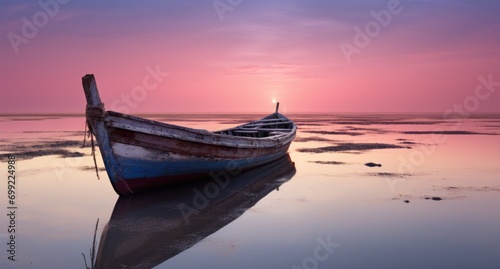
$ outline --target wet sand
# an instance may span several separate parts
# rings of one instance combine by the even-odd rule
[[[456,121],[432,115],[290,115],[300,128],[289,152],[296,171],[280,179],[280,173],[267,170],[244,178],[264,176],[273,182],[270,189],[263,183],[233,194],[224,192],[224,197],[233,197],[240,203],[228,215],[220,212],[220,208],[227,208],[232,203],[223,203],[219,196],[209,200],[206,207],[194,209],[200,212],[196,228],[180,220],[175,226],[176,244],[164,240],[157,244],[141,245],[141,235],[153,227],[167,233],[172,221],[162,208],[178,213],[179,202],[165,200],[161,193],[153,196],[160,204],[139,197],[126,208],[110,186],[100,155],[98,161],[100,180],[96,178],[90,146],[82,148],[84,120],[81,116],[36,115],[0,117],[0,158],[4,164],[8,153],[16,156],[18,222],[17,261],[10,264],[5,251],[0,252],[0,268],[84,268],[82,253],[88,258],[97,218],[96,251],[105,247],[100,242],[110,242],[110,220],[129,214],[138,221],[111,222],[124,224],[126,237],[116,238],[128,242],[122,249],[136,253],[132,248],[136,243],[144,253],[158,254],[172,248],[182,250],[163,259],[155,259],[158,268],[294,268],[308,261],[320,268],[497,268],[500,264],[500,216],[497,209],[500,204],[500,127],[493,123],[500,122],[500,115],[476,115],[466,119],[458,126]],[[192,127],[219,130],[260,117],[257,115],[148,115],[149,118]],[[203,185],[184,189],[185,195],[177,198],[189,204],[196,199],[195,187],[203,193]],[[0,216],[0,239],[5,247],[8,236],[6,214]],[[314,251],[319,245],[324,258],[314,260]],[[6,195],[1,193],[2,206],[7,207]],[[148,205],[156,205],[155,210],[140,210]],[[212,219],[217,225],[209,228]]]

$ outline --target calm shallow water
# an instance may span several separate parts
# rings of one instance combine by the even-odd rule
[[[254,268],[500,268],[500,262],[500,154],[500,116],[486,115],[463,119],[445,120],[439,115],[289,115],[299,125],[299,132],[289,151],[289,157],[265,167],[231,176],[228,185],[208,193],[211,197],[205,201],[196,194],[204,192],[208,182],[201,182],[179,188],[118,199],[102,169],[97,181],[89,148],[78,148],[83,139],[84,118],[79,116],[6,116],[0,117],[0,147],[1,161],[0,206],[4,209],[0,219],[0,268],[85,268],[83,252],[88,263],[97,220],[96,247],[97,264],[101,268],[123,268],[113,264],[125,264],[133,268]],[[217,130],[260,117],[256,115],[149,115],[153,119],[198,128]],[[17,156],[16,262],[8,261],[7,172],[7,152]],[[383,165],[379,167],[364,166],[368,161]],[[100,156],[97,163],[102,167]]]

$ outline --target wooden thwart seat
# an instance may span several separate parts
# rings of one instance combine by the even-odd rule
[[[232,132],[237,133],[253,134],[257,134],[258,132],[258,130],[248,130],[238,129],[234,129],[236,130],[232,130]]]
[[[289,124],[292,122],[288,121],[283,121],[279,122],[265,123],[253,123],[242,126],[246,128],[251,127],[256,127],[265,126],[276,125],[285,124]]]
[[[257,129],[252,129],[255,130],[260,131],[277,132],[288,132],[292,131],[290,129],[280,128],[255,128]]]

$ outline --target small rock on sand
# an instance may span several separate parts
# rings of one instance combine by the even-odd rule
[[[402,202],[409,203],[411,202],[409,200],[405,200]]]
[[[371,167],[380,167],[383,165],[371,162],[368,163],[365,163],[366,166]]]

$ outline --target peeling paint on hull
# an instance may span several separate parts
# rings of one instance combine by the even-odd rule
[[[271,162],[285,155],[288,147],[286,147],[275,153],[263,156],[241,159],[210,159],[204,158],[176,159],[153,161],[140,159],[117,157],[122,171],[122,179],[112,182],[117,193],[124,195],[139,191],[158,188],[176,184],[186,181],[212,176],[216,176],[218,171],[238,170],[245,170]]]

